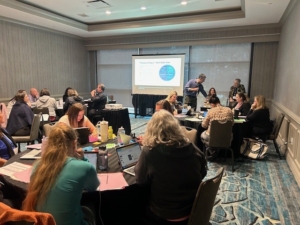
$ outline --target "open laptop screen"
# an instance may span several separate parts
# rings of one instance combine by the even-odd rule
[[[132,144],[123,146],[116,149],[117,154],[119,158],[122,168],[124,169],[134,165],[138,162],[139,157],[141,153],[141,149],[139,143],[134,143]]]
[[[84,157],[88,159],[91,164],[93,165],[96,170],[97,170],[97,158],[98,152],[84,152]]]

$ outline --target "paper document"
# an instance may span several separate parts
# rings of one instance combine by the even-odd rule
[[[106,190],[122,189],[127,186],[128,186],[128,184],[124,178],[122,173],[120,172],[116,172],[118,173],[104,173],[98,174],[98,178],[100,181],[100,185],[97,190],[103,191]]]
[[[21,182],[28,183],[30,182],[30,178],[32,171],[32,167],[29,168],[23,171],[14,173],[11,177],[13,179]]]
[[[42,143],[38,143],[40,144],[34,144],[25,146],[28,148],[26,149],[41,149],[41,147]]]
[[[192,118],[187,118],[184,120],[196,122],[200,122],[203,121],[197,118],[191,117]]]
[[[14,162],[10,164],[0,168],[0,174],[9,176],[11,177],[16,173],[22,172],[27,170],[31,168],[31,165],[27,165],[22,163]]]

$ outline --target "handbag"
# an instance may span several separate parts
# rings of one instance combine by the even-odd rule
[[[240,153],[252,159],[262,159],[265,157],[268,150],[268,145],[264,144],[262,141],[249,138],[244,138],[243,141],[243,143],[240,148]]]

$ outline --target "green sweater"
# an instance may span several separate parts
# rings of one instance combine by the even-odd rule
[[[64,167],[61,172],[58,176],[56,183],[50,191],[43,204],[37,208],[37,211],[50,213],[54,218],[57,225],[76,225],[89,224],[83,220],[83,214],[80,203],[82,193],[84,190],[91,191],[95,191],[100,183],[98,179],[96,171],[92,164],[87,161],[87,159],[82,160],[78,160],[73,158],[68,158]]]

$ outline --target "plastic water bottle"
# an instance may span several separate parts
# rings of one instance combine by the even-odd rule
[[[108,166],[108,152],[105,150],[100,150],[99,148],[98,152],[98,156],[97,161],[98,159],[98,165],[99,169],[103,171],[103,170],[107,170]]]
[[[118,144],[119,146],[123,146],[124,145],[121,137],[121,134],[125,134],[125,129],[121,126],[118,130],[117,136],[118,140]]]

